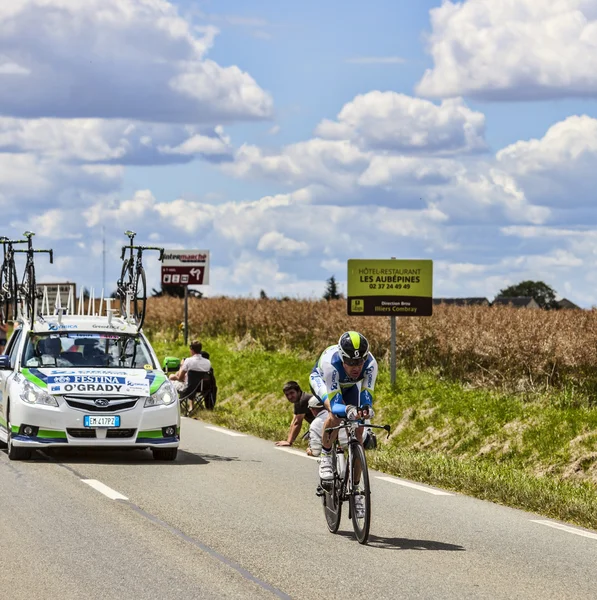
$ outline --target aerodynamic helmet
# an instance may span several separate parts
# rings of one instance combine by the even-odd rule
[[[341,335],[338,344],[338,350],[343,362],[349,365],[356,365],[361,364],[365,361],[369,354],[369,344],[367,339],[361,334],[355,331],[348,331]]]

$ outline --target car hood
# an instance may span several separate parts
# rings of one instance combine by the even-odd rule
[[[71,394],[76,395],[95,396],[99,393],[103,395],[131,395],[145,397],[155,393],[166,379],[164,373],[158,370],[132,369],[98,369],[72,368],[68,369],[60,368],[23,368],[21,373],[27,380],[44,389],[49,393],[55,395]]]

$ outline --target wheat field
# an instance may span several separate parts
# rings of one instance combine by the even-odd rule
[[[597,391],[597,310],[570,310],[552,311],[521,309],[504,306],[496,307],[474,306],[465,307],[440,305],[435,307],[433,317],[397,317],[397,356],[399,366],[409,369],[433,369],[440,375],[471,384],[523,392],[542,392],[553,387],[561,388],[569,386],[587,395]],[[343,331],[353,329],[360,331],[369,339],[373,353],[380,362],[388,362],[390,352],[390,319],[386,317],[349,317],[346,313],[346,300],[326,301],[218,298],[191,299],[189,303],[189,329],[192,337],[223,336],[246,340],[250,343],[257,343],[269,350],[287,350],[316,355],[328,345],[336,342]],[[145,328],[151,335],[174,339],[178,336],[183,318],[183,300],[174,298],[149,298]]]

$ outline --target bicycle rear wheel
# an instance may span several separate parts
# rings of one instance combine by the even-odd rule
[[[129,264],[130,260],[126,259],[123,263],[120,277],[118,284],[117,294],[120,301],[120,310],[122,318],[126,318],[127,314],[127,301],[126,292],[130,287],[132,283],[132,274],[130,271]]]
[[[334,448],[333,453],[334,479],[329,484],[328,490],[322,486],[324,493],[322,497],[324,512],[328,528],[331,533],[337,533],[341,519],[342,505],[342,481],[338,476],[336,466],[337,466],[336,453]]]
[[[365,454],[363,447],[359,444],[354,444],[352,448],[352,454],[350,479],[352,487],[350,491],[349,502],[355,535],[359,543],[366,544],[368,539],[370,526],[371,514],[371,508],[370,491],[368,471]],[[356,496],[362,496],[362,509],[357,513],[355,500]],[[355,485],[355,473],[360,466],[360,482]]]
[[[133,307],[134,316],[138,323],[139,330],[143,324],[145,316],[147,296],[146,293],[146,275],[143,267],[141,265],[137,273],[134,290]]]

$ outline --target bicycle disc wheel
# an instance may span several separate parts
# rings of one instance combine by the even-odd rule
[[[146,292],[146,275],[143,267],[140,267],[137,273],[134,290],[133,306],[134,316],[138,323],[138,329],[142,327],[144,321],[145,315],[147,297]]]
[[[342,481],[338,476],[336,466],[337,465],[335,448],[333,452],[334,478],[331,482],[330,489],[323,488],[324,492],[322,498],[325,516],[328,528],[331,533],[337,533],[341,519],[342,500],[341,495],[342,485]]]
[[[334,479],[331,490],[328,492],[324,487],[324,493],[322,497],[323,501],[324,511],[328,528],[331,533],[336,533],[339,527],[341,516],[342,503],[340,497],[341,481]]]
[[[126,259],[123,263],[120,278],[118,282],[117,295],[120,300],[120,310],[122,318],[126,318],[127,314],[126,292],[132,283],[132,275],[129,271],[129,264],[130,260]]]
[[[371,507],[369,478],[365,454],[363,448],[360,444],[355,444],[352,449],[351,474],[352,489],[350,491],[349,500],[354,532],[359,543],[366,544],[369,534],[371,515]],[[363,509],[362,514],[357,514],[355,502],[355,497],[358,495],[363,498]],[[361,471],[359,484],[355,485],[355,472],[359,466]]]

